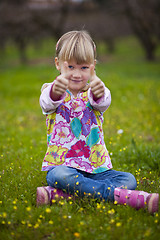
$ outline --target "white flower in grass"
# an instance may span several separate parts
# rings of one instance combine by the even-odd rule
[[[118,131],[117,129],[117,134],[122,134],[123,133],[123,129],[119,129]]]

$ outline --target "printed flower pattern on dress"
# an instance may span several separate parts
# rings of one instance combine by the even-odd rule
[[[104,150],[106,149],[101,148],[101,147],[100,143],[99,145],[95,145],[91,150],[90,158],[89,159],[91,163],[91,165],[97,168],[98,167],[104,164],[106,160],[108,157],[108,155],[106,151]]]
[[[80,99],[76,98],[77,99],[72,100],[69,105],[70,105],[71,109],[71,117],[74,118],[78,117],[83,114],[84,109],[85,111],[85,107],[86,107],[84,102]]]
[[[60,146],[53,145],[55,146],[50,145],[48,148],[48,150],[44,160],[46,162],[48,162],[48,165],[60,165],[64,163],[65,161],[65,155],[68,150],[67,148],[63,148]]]
[[[95,115],[90,109],[88,106],[84,111],[83,116],[81,121],[82,125],[82,134],[86,136],[90,133],[91,127],[91,126],[94,122],[95,125],[97,125],[97,123]]]
[[[90,149],[89,146],[86,145],[85,141],[81,141],[81,140],[79,141],[75,144],[71,146],[71,149],[67,152],[66,157],[67,158],[75,157],[79,157],[84,156],[85,158],[89,158],[90,153]]]
[[[63,115],[63,117],[67,122],[68,124],[70,121],[70,117],[71,113],[69,109],[68,109],[63,103],[58,106],[60,107],[58,107],[56,112],[58,113],[56,114],[60,114],[62,117]]]
[[[85,171],[91,173],[92,173],[93,169],[91,165],[90,163],[89,165],[89,163],[82,160],[82,158],[73,158],[69,160],[69,163],[67,160],[66,165],[66,166],[73,167],[79,169],[83,170],[81,171]]]
[[[55,127],[53,131],[52,136],[50,142],[50,144],[62,145],[66,143],[72,142],[74,138],[74,136],[71,131],[68,125],[61,121],[55,126]]]
[[[46,120],[47,130],[47,134],[48,134],[52,133],[55,119],[54,118],[55,113],[49,115],[47,115]]]

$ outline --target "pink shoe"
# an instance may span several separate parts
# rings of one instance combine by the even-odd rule
[[[50,202],[49,193],[47,189],[47,187],[37,187],[37,206],[44,205],[45,204],[49,204]]]
[[[114,193],[114,197],[115,201],[119,204],[128,205],[136,209],[144,208],[147,206],[149,213],[153,214],[154,213],[158,211],[159,199],[159,194],[156,193],[150,194],[147,193],[142,191],[130,190],[125,189],[115,188]],[[146,200],[145,202],[145,198],[146,196]]]
[[[52,204],[52,200],[56,198],[60,198],[61,197],[66,198],[70,197],[70,195],[66,193],[59,189],[53,188],[49,186],[45,187],[38,187],[37,190],[37,206],[49,204]]]
[[[152,213],[158,212],[159,202],[159,194],[155,193],[152,193],[154,194],[150,194],[147,198],[147,202],[146,200],[147,204],[149,213],[154,214]]]

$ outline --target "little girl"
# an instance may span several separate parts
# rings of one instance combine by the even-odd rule
[[[68,198],[69,194],[82,197],[87,196],[98,199],[103,199],[106,201],[115,201],[119,204],[127,204],[137,209],[147,207],[150,213],[158,212],[158,207],[159,195],[155,193],[151,194],[141,191],[134,191],[137,185],[135,178],[132,174],[113,170],[110,157],[106,148],[104,140],[102,127],[103,119],[103,114],[107,109],[111,102],[111,95],[109,90],[95,73],[96,57],[96,46],[89,34],[85,31],[72,31],[63,35],[57,43],[56,50],[55,65],[60,74],[53,82],[42,86],[42,92],[40,98],[40,104],[44,115],[46,116],[48,148],[42,166],[42,171],[47,171],[47,182],[49,186],[37,188],[37,205],[52,203],[55,196],[62,196]]]

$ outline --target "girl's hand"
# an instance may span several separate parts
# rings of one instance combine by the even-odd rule
[[[95,101],[103,96],[105,92],[104,85],[103,83],[97,76],[94,69],[94,65],[92,63],[90,66],[90,84],[91,90],[93,94],[94,98]]]
[[[68,68],[68,63],[66,62],[64,62],[64,65],[63,74],[59,75],[54,82],[53,87],[52,85],[51,97],[53,101],[59,100],[62,95],[64,94],[68,87],[68,78],[67,80],[68,76],[67,72]]]

